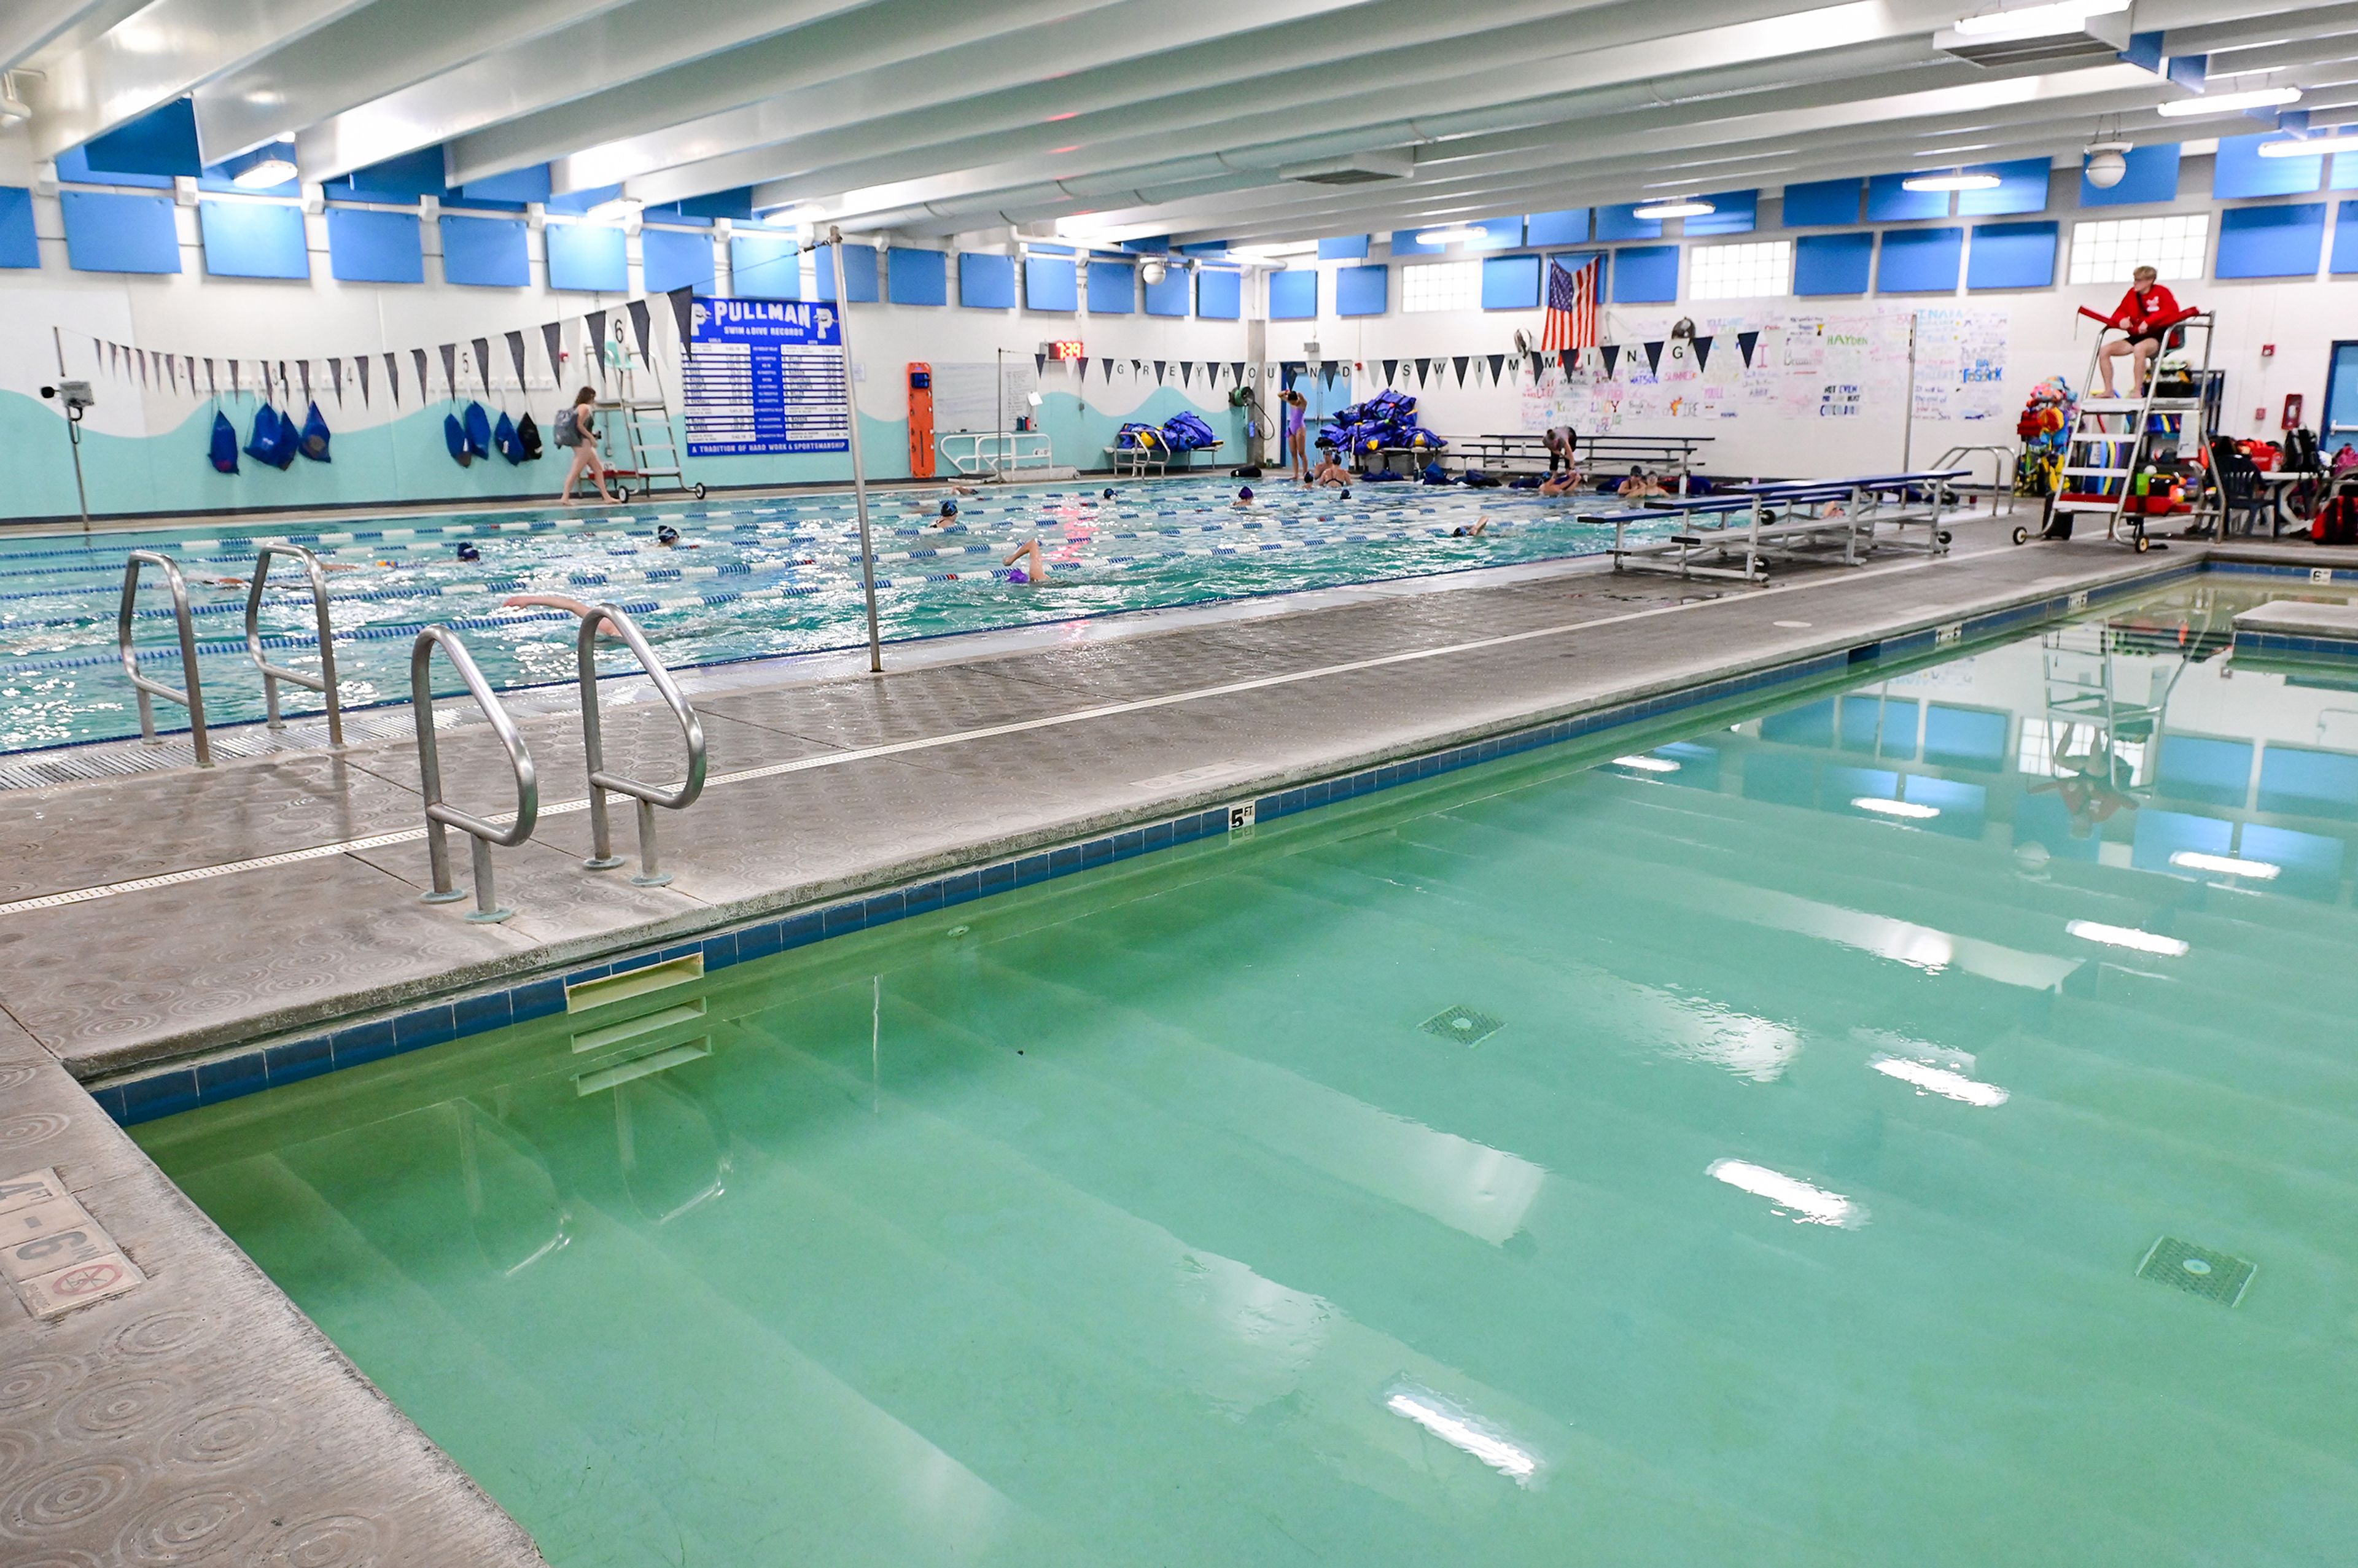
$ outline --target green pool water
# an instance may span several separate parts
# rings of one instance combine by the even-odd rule
[[[2219,648],[2223,590],[2195,585],[2126,613],[1663,730],[1466,772],[733,968],[680,986],[679,1065],[599,1089],[572,1037],[630,1005],[479,1037],[146,1126],[142,1142],[368,1374],[568,1568],[657,1564],[2329,1564],[2358,1536],[2358,1105],[2349,843],[2358,826],[2358,704],[2332,683],[2230,665]]]

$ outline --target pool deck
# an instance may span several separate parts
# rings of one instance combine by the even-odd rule
[[[662,821],[668,888],[580,870],[589,827],[579,811],[547,816],[531,844],[496,853],[507,925],[468,925],[461,906],[425,906],[423,845],[331,849],[418,823],[416,748],[402,739],[268,753],[220,765],[0,792],[1,903],[192,871],[194,879],[0,915],[0,1179],[49,1166],[146,1282],[57,1318],[39,1319],[0,1291],[0,1561],[438,1564],[538,1563],[530,1540],[373,1387],[119,1130],[85,1088],[368,1013],[1181,813],[2013,605],[2166,571],[2202,557],[2199,546],[2147,557],[2090,543],[2008,547],[2008,519],[1963,524],[1952,558],[1788,571],[1768,590],[1608,573],[1596,562],[1397,585],[892,649],[881,680],[834,658],[737,667],[694,682],[716,774],[795,766],[712,786],[691,812]],[[665,714],[620,684],[607,721],[612,755],[660,779],[677,746]],[[578,719],[554,706],[521,720],[542,773],[544,809],[583,795]],[[446,731],[442,763],[460,803],[486,812],[505,805],[506,773],[480,724]],[[2358,569],[2358,552],[2254,544],[2216,553],[2287,566]],[[215,874],[216,868],[308,849],[315,858]]]

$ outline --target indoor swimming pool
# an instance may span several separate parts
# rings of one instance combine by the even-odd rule
[[[2261,594],[2198,576],[2132,607],[1995,643],[1449,773],[698,976],[684,960],[577,988],[578,1010],[139,1126],[147,1151],[376,1383],[567,1568],[702,1563],[1109,1564],[2318,1564],[2358,1535],[2358,1233],[2352,1232],[2352,840],[2358,836],[2358,709],[2341,680],[2231,665],[2226,617]]]
[[[208,719],[216,725],[262,718],[262,690],[243,638],[244,586],[260,542],[284,539],[313,548],[328,566],[341,695],[348,708],[407,698],[409,643],[424,624],[454,624],[496,687],[571,679],[574,617],[560,610],[505,605],[516,594],[556,594],[622,604],[673,668],[861,644],[866,635],[853,501],[841,493],[688,508],[646,504],[611,515],[559,512],[340,522],[313,530],[250,525],[15,538],[0,546],[0,752],[136,735],[138,714],[116,650],[116,616],[127,553],[153,549],[178,560],[190,585]],[[1009,488],[962,498],[953,524],[936,526],[938,493],[878,492],[872,509],[882,635],[895,640],[1599,552],[1611,546],[1612,528],[1577,520],[1610,498],[1544,500],[1530,492],[1394,483],[1314,492],[1276,478],[1258,482],[1255,507],[1235,506],[1236,481],[1207,477]],[[297,565],[278,560],[259,626],[275,662],[318,673],[316,611]],[[135,632],[143,670],[179,685],[177,626],[160,572],[146,568]],[[1036,535],[1049,571],[1044,583],[1017,583],[1001,563],[1017,544]],[[287,711],[316,711],[320,696],[288,687]],[[677,528],[680,546],[660,546],[656,529]],[[183,724],[185,713],[166,704],[158,723]]]

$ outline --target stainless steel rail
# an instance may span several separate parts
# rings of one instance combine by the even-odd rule
[[[311,549],[294,544],[265,544],[258,548],[244,613],[245,637],[249,653],[264,679],[267,728],[283,728],[276,684],[281,679],[324,694],[330,744],[341,747],[343,740],[330,607],[324,570]],[[272,562],[277,557],[291,557],[299,562],[307,573],[314,600],[322,670],[319,676],[269,663],[265,655],[259,626],[259,615]]]
[[[612,853],[607,807],[607,792],[627,795],[636,802],[641,871],[630,880],[637,886],[662,886],[674,880],[659,869],[654,810],[682,810],[700,795],[708,771],[707,745],[698,717],[631,617],[612,604],[598,604],[583,613],[577,646],[579,681],[593,837],[593,857],[583,863],[586,869],[605,870],[622,866],[623,859]],[[637,658],[646,676],[680,723],[687,758],[686,780],[677,789],[665,790],[606,771],[593,649],[601,624],[609,625]]]
[[[433,890],[421,897],[427,903],[451,903],[466,896],[452,881],[446,827],[455,827],[471,835],[476,909],[464,918],[471,922],[502,922],[514,913],[497,906],[491,848],[520,846],[531,838],[539,809],[536,773],[525,741],[456,633],[447,627],[430,626],[420,633],[412,646],[411,682]],[[442,647],[504,748],[517,787],[517,808],[506,828],[448,805],[443,796],[429,672],[433,651]]]
[[[176,561],[156,551],[134,550],[127,556],[118,615],[118,644],[123,667],[135,692],[143,741],[159,746],[150,694],[183,704],[189,711],[195,761],[200,767],[211,767],[211,761],[201,693],[192,616],[185,580]],[[174,688],[141,675],[133,639],[136,597],[143,566],[152,565],[163,570],[173,602],[182,657],[185,688]]]

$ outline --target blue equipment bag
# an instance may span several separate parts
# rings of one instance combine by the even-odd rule
[[[515,426],[505,413],[502,411],[493,428],[492,445],[513,465],[522,463],[525,455]]]
[[[488,413],[479,402],[470,401],[464,415],[464,429],[467,445],[471,457],[478,460],[487,460],[490,455],[492,427]]]
[[[211,435],[210,460],[219,472],[234,474],[239,471],[238,445],[234,428],[224,414],[217,410]]]
[[[300,429],[291,415],[279,415],[277,418],[272,447],[265,460],[283,471],[291,465],[300,442]]]
[[[1169,448],[1175,451],[1191,451],[1212,446],[1217,443],[1217,437],[1209,426],[1197,414],[1188,411],[1174,416],[1164,423],[1161,432]]]
[[[1435,460],[1428,463],[1422,471],[1420,476],[1422,482],[1429,484],[1444,485],[1452,482],[1451,475]]]
[[[330,432],[315,400],[310,404],[299,438],[300,455],[316,461],[326,462],[331,460],[330,456]]]
[[[446,445],[450,456],[462,467],[471,465],[473,454],[469,447],[464,428],[456,413],[446,413],[445,432]]]
[[[249,439],[244,449],[247,454],[264,462],[270,462],[277,441],[280,421],[278,415],[269,404],[264,403],[256,413]]]

